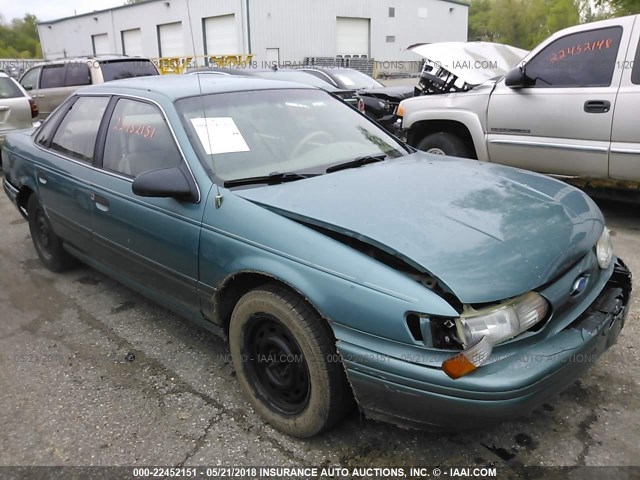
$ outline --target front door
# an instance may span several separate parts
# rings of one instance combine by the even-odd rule
[[[146,171],[180,166],[184,160],[163,114],[157,105],[136,99],[120,98],[115,105],[107,127],[99,177],[92,193],[95,210],[93,225],[94,238],[100,246],[102,262],[114,269],[116,274],[125,275],[152,296],[158,296],[178,309],[200,316],[200,304],[196,289],[198,278],[198,256],[200,233],[204,202],[195,203],[168,198],[137,197],[132,190],[133,178]]]

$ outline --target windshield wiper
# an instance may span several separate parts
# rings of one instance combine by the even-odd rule
[[[224,187],[231,187],[258,184],[267,184],[271,185],[318,176],[320,174],[305,174],[289,172],[287,173],[275,172],[270,174],[261,176],[251,177],[229,180],[224,182]]]
[[[346,169],[353,168],[357,168],[369,164],[383,161],[387,158],[387,154],[381,154],[377,155],[373,155],[358,157],[356,159],[346,162],[332,166],[326,169],[326,173],[330,173]]]

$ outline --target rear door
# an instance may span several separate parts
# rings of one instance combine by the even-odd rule
[[[516,166],[545,173],[607,178],[609,173],[609,152],[614,109],[622,74],[619,64],[624,61],[634,19],[630,17],[599,24],[590,29],[583,26],[546,43],[526,60],[526,75],[535,81],[534,86],[523,88],[510,88],[505,85],[504,79],[497,84],[489,103],[487,131],[489,155],[492,162]]]
[[[95,207],[91,200],[91,187],[94,183],[96,174],[93,164],[97,136],[100,124],[110,98],[106,96],[81,97],[70,100],[49,119],[36,134],[35,143],[41,150],[42,154],[35,162],[35,170],[38,193],[56,234],[81,252],[92,256],[95,252],[95,245],[91,238],[91,227],[92,213]]]
[[[19,129],[32,127],[31,109],[29,101],[26,95],[15,81],[7,76],[0,76],[0,145],[2,145],[4,137],[9,131]]]
[[[636,23],[626,58],[618,67],[623,71],[621,83],[613,119],[612,138],[609,168],[609,174],[612,179],[640,181],[640,135],[638,131],[637,121],[640,108],[640,22],[636,19]]]

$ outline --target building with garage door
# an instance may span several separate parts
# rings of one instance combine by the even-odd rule
[[[153,58],[166,57],[190,57],[201,58],[220,55],[253,55],[253,60],[261,62],[301,62],[307,57],[364,56],[380,61],[416,60],[418,56],[404,50],[408,45],[421,42],[466,41],[467,35],[468,5],[461,0],[149,0],[145,2],[39,23],[38,28],[45,59],[106,54],[120,54]]]

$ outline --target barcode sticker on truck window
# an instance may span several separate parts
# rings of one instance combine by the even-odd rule
[[[241,152],[248,152],[250,149],[232,117],[209,117],[207,118],[195,118],[191,119],[192,124],[207,155]]]

